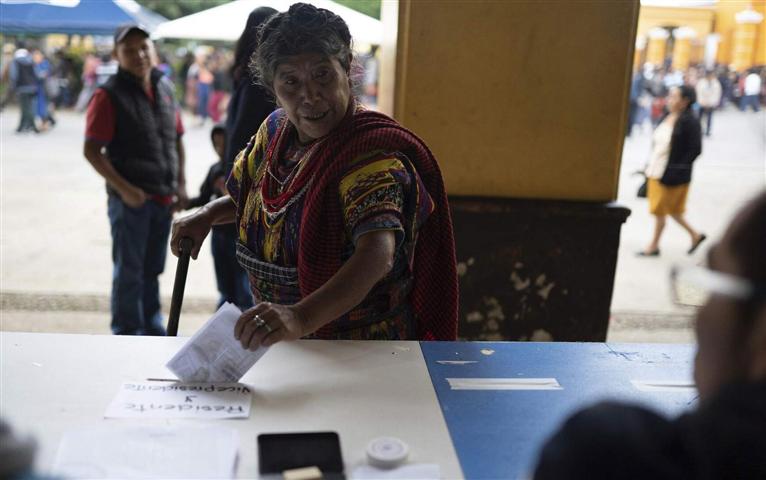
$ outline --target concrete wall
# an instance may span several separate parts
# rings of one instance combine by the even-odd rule
[[[425,139],[441,163],[449,195],[604,201],[615,200],[627,105],[630,73],[638,12],[638,0],[610,2],[453,0],[448,2],[429,0],[402,0],[398,6],[398,32],[395,86],[387,92],[381,90],[381,105],[393,105],[394,117]]]

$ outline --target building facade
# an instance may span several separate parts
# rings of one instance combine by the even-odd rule
[[[643,0],[640,7],[634,63],[635,67],[646,63],[683,71],[691,65],[704,65],[710,69],[717,64],[727,66],[736,71],[745,71],[753,67],[766,65],[766,1],[713,0],[693,1]]]

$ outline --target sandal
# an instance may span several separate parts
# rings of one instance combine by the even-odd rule
[[[689,255],[693,254],[702,242],[707,238],[705,234],[700,234],[700,236],[697,241],[693,243],[691,247],[687,252],[688,256]]]
[[[660,256],[660,250],[658,249],[650,252],[642,251],[638,251],[636,255],[640,257],[653,257]]]

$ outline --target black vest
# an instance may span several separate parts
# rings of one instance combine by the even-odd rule
[[[121,68],[102,87],[109,95],[115,110],[116,122],[115,134],[112,140],[107,146],[108,155],[115,169],[129,182],[149,194],[168,195],[174,194],[177,188],[178,166],[176,118],[173,84],[158,70],[154,69],[151,73],[151,85],[156,98],[153,104],[147,95],[139,79]]]
[[[37,86],[37,77],[35,72],[33,60],[20,58],[21,59],[14,59],[14,61],[17,72],[14,86],[15,88]]]

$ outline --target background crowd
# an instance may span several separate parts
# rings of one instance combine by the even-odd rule
[[[88,51],[73,47],[66,47],[48,51],[40,47],[32,40],[3,44],[0,68],[0,110],[13,102],[19,104],[20,118],[17,133],[39,133],[55,125],[55,110],[60,109],[72,109],[84,113],[93,92],[117,71],[117,62],[112,58],[111,49]],[[175,83],[177,100],[188,113],[195,115],[195,126],[211,125],[224,121],[233,86],[234,45],[183,47],[157,44],[154,63]],[[357,54],[357,97],[373,108],[377,103],[378,62],[374,45],[368,52]]]
[[[635,127],[643,128],[645,123],[651,123],[652,128],[656,126],[667,110],[667,97],[672,87],[687,85],[696,89],[697,101],[692,107],[697,115],[703,122],[705,135],[710,136],[712,129],[712,118],[715,111],[730,106],[742,110],[759,111],[762,106],[766,105],[766,66],[756,67],[740,72],[719,65],[712,69],[707,69],[702,65],[693,66],[684,71],[659,68],[648,63],[634,73],[631,84],[629,119],[626,132],[629,137]]]

